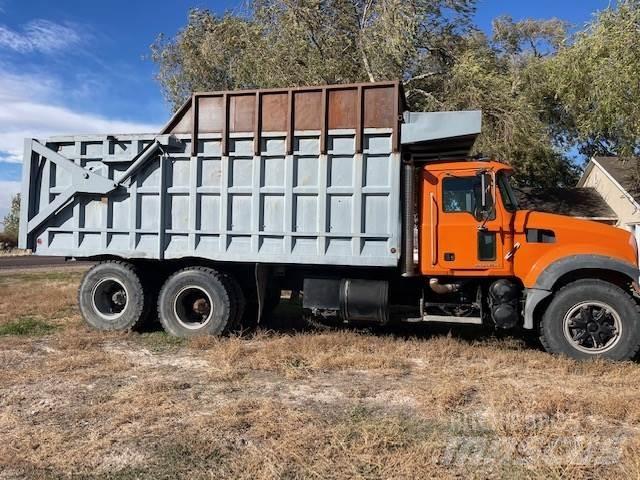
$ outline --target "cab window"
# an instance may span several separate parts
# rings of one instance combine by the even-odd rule
[[[474,214],[476,210],[476,206],[478,202],[477,193],[480,187],[476,176],[470,177],[445,178],[443,181],[443,210],[448,213],[457,212],[468,212]]]
[[[509,176],[503,172],[499,172],[497,181],[504,208],[510,212],[515,212],[518,208],[517,200],[514,193],[509,180]]]
[[[451,213],[468,212],[477,218],[481,218],[482,202],[482,181],[479,175],[464,177],[448,177],[443,179],[442,183],[443,199],[442,197],[443,211],[446,213]],[[487,188],[485,199],[485,207],[488,211],[492,211],[493,201],[491,194],[491,189]],[[490,181],[485,183],[490,186]]]

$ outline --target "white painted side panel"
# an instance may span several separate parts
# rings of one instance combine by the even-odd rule
[[[190,157],[190,138],[182,138],[180,145],[150,159],[124,185],[104,196],[78,194],[63,208],[53,215],[29,237],[29,246],[38,254],[83,257],[107,254],[134,258],[175,258],[194,256],[223,261],[384,266],[396,266],[400,255],[400,157],[391,151],[391,131],[378,130],[364,131],[363,154],[355,154],[355,132],[342,130],[329,133],[327,155],[320,155],[319,132],[296,132],[293,155],[285,155],[285,138],[277,136],[263,137],[260,155],[253,156],[253,134],[235,134],[230,140],[229,156],[221,156],[220,139],[214,135],[201,135],[196,156]],[[117,135],[111,136],[59,137],[45,141],[48,147],[84,168],[118,182],[138,152],[153,141],[154,135]],[[30,219],[69,187],[70,178],[63,170],[42,157],[33,159],[29,173]]]

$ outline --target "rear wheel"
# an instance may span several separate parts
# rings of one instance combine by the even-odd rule
[[[563,354],[576,359],[584,359],[600,357],[615,360],[626,360],[634,358],[640,347],[640,315],[637,304],[632,297],[619,287],[605,281],[588,279],[575,281],[558,291],[544,314],[541,326],[541,342],[547,351]]]
[[[158,301],[158,312],[160,321],[164,329],[170,334],[180,337],[190,337],[202,335],[220,335],[233,326],[237,313],[237,300],[229,281],[220,273],[212,269],[204,267],[190,267],[178,271],[169,277],[161,288]]]
[[[228,329],[238,329],[242,327],[242,322],[245,311],[246,301],[244,293],[237,280],[231,275],[226,273],[221,275],[222,279],[230,298],[230,303],[232,311],[232,319]]]
[[[86,272],[79,287],[78,298],[81,313],[86,322],[91,326],[99,330],[126,330],[131,329],[143,322],[149,310],[149,297],[146,293],[137,271],[131,264],[119,261],[106,261],[98,264]]]

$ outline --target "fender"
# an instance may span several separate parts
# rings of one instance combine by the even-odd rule
[[[564,275],[573,271],[587,269],[592,269],[607,270],[621,273],[634,282],[638,282],[640,275],[640,271],[637,266],[631,264],[609,256],[581,254],[583,255],[574,255],[562,258],[550,264],[541,272],[533,286],[525,290],[524,321],[523,327],[527,329],[534,329],[533,313],[540,302],[552,294],[552,290],[556,282]]]

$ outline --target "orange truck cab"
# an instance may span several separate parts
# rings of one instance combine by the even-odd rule
[[[581,358],[596,354],[613,358],[629,358],[637,353],[639,328],[637,306],[638,254],[636,242],[631,233],[615,227],[565,216],[519,209],[510,181],[512,167],[495,161],[435,161],[419,167],[419,273],[430,279],[429,283],[436,294],[454,296],[470,286],[478,291],[475,298],[487,298],[492,318],[498,327],[508,328],[520,325],[526,329],[539,328],[546,349]],[[435,301],[425,306],[442,312]],[[631,338],[627,344],[624,329]],[[473,293],[466,293],[472,299]]]

